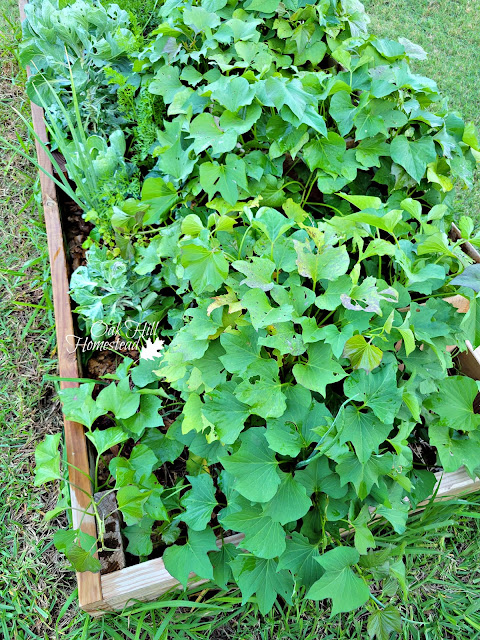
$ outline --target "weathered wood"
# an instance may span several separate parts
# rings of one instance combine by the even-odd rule
[[[476,263],[480,263],[480,252],[469,242],[465,241],[460,245],[463,251]],[[453,241],[457,241],[461,240],[461,233],[457,226],[453,222],[450,233],[450,237]]]
[[[440,472],[435,474],[440,483],[438,491],[435,500],[443,500],[462,494],[466,495],[480,489],[480,478],[476,477],[473,481],[464,467],[461,467],[458,471],[448,473]],[[428,500],[420,504],[425,505],[428,501]]]
[[[67,339],[75,334],[70,304],[69,285],[67,275],[67,263],[60,215],[55,184],[47,174],[40,170],[40,182],[44,212],[50,262],[56,330],[59,376],[66,378],[79,378],[79,373],[76,352],[70,348]],[[95,518],[87,513],[91,500],[91,487],[86,440],[83,426],[73,421],[64,420],[65,444],[69,466],[69,477],[72,513],[72,526],[97,538]],[[77,573],[80,607],[102,599],[100,575],[89,572]],[[43,143],[48,141],[43,110],[31,102],[32,119],[34,131]],[[48,173],[52,175],[52,165],[47,154],[38,140],[35,140],[38,164]],[[25,17],[26,0],[18,0],[22,22]],[[78,382],[60,382],[61,388],[78,387]]]

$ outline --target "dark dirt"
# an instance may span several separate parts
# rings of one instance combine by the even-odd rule
[[[89,378],[98,379],[107,374],[113,374],[124,358],[128,357],[137,362],[140,353],[134,349],[126,349],[124,350],[120,350],[121,356],[112,351],[105,350],[94,352],[87,362],[84,368]],[[121,336],[115,336],[111,341],[114,345],[116,340],[121,341]]]
[[[87,239],[93,227],[92,223],[86,222],[83,218],[81,208],[73,201],[59,190],[59,200],[63,222],[63,228],[67,245],[71,272],[75,271],[78,267],[86,264],[86,260],[85,255],[86,251],[82,246]]]

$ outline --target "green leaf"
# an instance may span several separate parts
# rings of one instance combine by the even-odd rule
[[[278,522],[282,525],[299,520],[306,514],[312,505],[310,498],[307,495],[305,487],[294,479],[293,474],[280,472],[281,478],[281,483],[276,494],[264,507],[263,511],[264,515],[271,517],[274,522]]]
[[[232,267],[246,276],[246,278],[240,282],[240,285],[244,284],[251,288],[258,288],[265,292],[271,290],[275,284],[272,280],[272,275],[275,269],[275,263],[266,258],[258,257],[252,257],[250,262],[242,260],[235,261],[232,263]]]
[[[166,104],[170,104],[173,100],[176,93],[183,88],[183,86],[179,79],[179,71],[178,67],[165,65],[158,70],[148,88],[149,92],[153,94],[162,96]]]
[[[285,395],[287,403],[287,408],[280,418],[267,420],[267,430],[265,436],[271,449],[283,455],[294,457],[298,455],[302,449],[319,440],[319,438],[313,429],[323,423],[327,423],[330,414],[325,405],[312,401],[310,392],[300,385],[292,385],[285,388]]]
[[[385,365],[374,373],[368,373],[363,370],[359,370],[352,373],[346,380],[344,384],[344,391],[347,397],[354,399],[358,403],[362,402],[372,409],[375,415],[380,421],[391,424],[396,416],[402,403],[402,390],[397,387],[395,366]]]
[[[154,454],[160,463],[162,464],[166,462],[174,462],[182,453],[184,446],[183,444],[169,436],[169,433],[165,434],[156,429],[152,429],[145,434],[141,439],[141,443],[147,446]]]
[[[413,332],[410,327],[410,312],[408,312],[405,317],[404,322],[398,327],[394,327],[400,334],[403,340],[404,344],[405,351],[407,356],[414,351],[416,346],[415,341],[415,337]]]
[[[223,385],[220,385],[212,391],[204,394],[204,405],[201,411],[208,421],[215,425],[215,432],[219,440],[224,444],[234,444],[244,427],[245,422],[250,414],[250,410],[248,406],[238,400],[234,393],[236,386],[233,382],[228,382]]]
[[[251,364],[261,359],[260,352],[261,348],[258,342],[257,336],[265,335],[262,331],[257,332],[253,327],[248,325],[241,326],[235,331],[222,333],[220,340],[222,346],[228,355],[220,356],[221,362],[230,373],[234,373],[243,374]]]
[[[380,168],[381,164],[380,161],[380,157],[390,155],[390,149],[385,140],[385,136],[381,134],[377,134],[376,136],[362,140],[355,148],[355,154],[356,160],[366,168],[375,167]]]
[[[317,307],[331,311],[341,305],[341,296],[350,294],[352,287],[352,280],[347,274],[329,282],[324,294],[317,296],[315,303]]]
[[[213,569],[208,552],[217,550],[215,536],[212,530],[208,527],[202,531],[198,531],[189,530],[187,542],[183,546],[175,545],[171,546],[166,549],[163,555],[163,560],[167,571],[181,583],[186,590],[189,578],[191,572],[201,578],[210,580],[213,579]]]
[[[350,360],[353,369],[363,369],[368,372],[379,366],[383,357],[383,352],[377,347],[370,343],[368,343],[362,335],[356,335],[346,341],[343,355]]]
[[[346,149],[346,144],[344,138],[331,130],[325,138],[321,138],[310,142],[304,147],[303,152],[304,159],[310,170],[321,169],[332,175],[339,175],[342,173],[343,159]]]
[[[291,605],[294,588],[294,584],[292,576],[288,570],[279,570],[277,561],[273,559],[261,559],[246,555],[238,555],[231,564],[233,575],[242,593],[242,604],[246,604],[252,596],[255,596],[260,611],[264,616],[270,611],[274,604],[278,594]]]
[[[137,387],[145,387],[153,382],[158,381],[158,376],[153,372],[159,368],[162,358],[158,357],[151,360],[140,359],[137,366],[132,367],[130,373],[132,381]]]
[[[461,326],[469,340],[474,347],[480,346],[480,296],[476,295],[475,298],[470,300],[469,309],[465,315],[461,323]]]
[[[132,525],[137,523],[142,519],[145,514],[144,506],[150,496],[151,492],[139,488],[133,485],[122,487],[117,491],[117,497],[118,509],[121,511],[127,525]]]
[[[340,192],[335,195],[340,196],[361,210],[371,208],[375,209],[379,209],[383,206],[381,199],[375,196],[355,195],[348,195]]]
[[[145,481],[147,477],[151,476],[153,469],[157,464],[158,460],[155,454],[146,444],[142,443],[134,446],[127,462],[135,472],[135,481],[141,483]],[[117,457],[118,461],[125,459]],[[113,463],[113,459],[110,464],[111,466]]]
[[[279,379],[278,374],[278,367],[273,360],[262,360],[262,369],[258,368],[251,372],[253,383],[250,378],[239,384],[235,392],[236,397],[242,402],[250,407],[250,412],[265,419],[279,417],[284,413],[286,406],[285,396],[282,392],[282,384]]]
[[[277,522],[263,512],[260,504],[250,504],[243,499],[239,504],[241,510],[229,514],[221,519],[221,523],[225,530],[231,529],[234,531],[245,533],[245,537],[242,543],[242,547],[253,553],[257,557],[268,559],[274,558],[280,555],[284,552],[286,543],[286,536],[283,527]]]
[[[337,499],[343,498],[346,494],[348,490],[346,486],[341,486],[339,476],[330,469],[327,456],[321,456],[308,463],[306,468],[295,473],[295,477],[306,489],[308,495],[315,493],[323,492],[332,498]]]
[[[293,368],[293,374],[297,382],[306,388],[319,393],[323,396],[325,396],[327,385],[337,382],[346,376],[346,374],[340,365],[333,359],[330,346],[324,343],[314,343],[307,348],[308,364],[295,364]]]
[[[393,233],[394,229],[402,220],[402,210],[392,210],[384,214],[381,210],[377,213],[370,213],[367,211],[363,211],[357,212],[349,216],[349,220],[355,221],[361,223],[369,224],[379,229],[385,230],[389,233]]]
[[[367,554],[368,548],[375,548],[376,544],[373,535],[367,526],[371,519],[370,511],[368,505],[364,505],[359,514],[352,522],[355,531],[354,540],[354,546],[361,555]]]
[[[372,40],[372,44],[379,53],[384,57],[388,59],[394,59],[403,56],[405,53],[405,49],[403,45],[396,41],[385,39],[375,38]]]
[[[353,119],[356,112],[356,108],[352,103],[350,94],[345,91],[339,91],[332,96],[329,110],[330,114],[338,124],[338,129],[341,136],[345,137],[351,130],[353,126]]]
[[[324,575],[312,585],[307,593],[306,598],[317,600],[328,598],[332,599],[332,617],[341,612],[349,612],[366,603],[370,596],[370,591],[364,581],[355,574],[351,567],[359,561],[359,554],[355,549],[344,547],[336,547],[319,557],[317,561],[325,571]]]
[[[392,606],[388,606],[381,609],[377,609],[370,613],[367,623],[367,631],[370,639],[383,640],[390,640],[392,632],[401,633],[402,629],[401,616],[399,610]]]
[[[181,260],[182,264],[185,268],[185,277],[189,279],[195,292],[199,295],[205,291],[216,291],[223,283],[228,276],[229,266],[228,262],[221,251],[205,247],[199,244],[192,243],[183,246],[182,251]]]
[[[392,424],[385,424],[378,419],[371,411],[365,412],[354,406],[349,405],[345,408],[340,415],[337,425],[339,433],[339,442],[344,443],[350,441],[354,446],[357,457],[363,463],[367,462],[373,452],[378,452],[379,447],[386,439],[392,428]]]
[[[123,421],[123,425],[131,432],[140,437],[143,433],[145,429],[160,427],[164,424],[163,419],[159,412],[162,406],[162,401],[156,396],[148,394],[149,395],[142,395],[140,402],[140,408],[138,412]]]
[[[260,0],[252,0],[249,4],[244,7],[248,11],[258,11],[264,13],[271,13],[275,12],[279,4],[279,0],[266,0],[263,2]]]
[[[140,394],[134,392],[130,389],[128,376],[118,381],[118,384],[112,383],[100,391],[96,401],[99,408],[103,409],[103,413],[112,412],[116,418],[123,419],[131,417],[138,409],[140,402]]]
[[[312,98],[304,89],[302,84],[298,78],[289,79],[277,76],[269,76],[266,80],[257,81],[256,86],[256,91],[257,99],[265,106],[275,107],[281,114],[284,119],[291,119],[290,110],[298,119],[309,119],[307,113],[307,105],[311,106]],[[283,109],[284,105],[288,107],[290,111]],[[310,117],[314,119],[311,112]]]
[[[231,455],[221,457],[220,461],[227,472],[235,478],[234,487],[242,496],[254,502],[267,502],[273,498],[277,491],[281,481],[274,452],[268,447],[263,428],[253,427],[240,436],[241,446],[237,452]]]
[[[63,407],[63,412],[66,418],[73,421],[78,422],[86,427],[91,428],[96,419],[105,413],[103,409],[91,398],[95,383],[84,383],[77,387],[71,387],[60,390],[59,394]]]
[[[188,26],[192,27],[196,33],[207,31],[207,33],[211,32],[210,30],[220,25],[221,21],[219,17],[216,13],[207,11],[203,6],[193,6],[189,9],[184,9],[184,23]]]
[[[204,228],[203,224],[200,218],[195,214],[190,214],[182,219],[181,226],[181,233],[187,235],[194,237],[198,236]]]
[[[201,113],[190,123],[190,137],[194,138],[193,148],[195,153],[198,154],[211,146],[214,153],[219,154],[230,151],[234,148],[237,140],[237,134],[233,131],[223,131],[210,113]]]
[[[53,541],[55,546],[60,552],[64,553],[76,571],[83,572],[87,571],[96,572],[100,571],[101,567],[100,561],[92,555],[96,552],[96,539],[92,536],[75,529],[66,531],[62,530],[57,530],[54,534]]]
[[[403,135],[399,135],[393,138],[390,147],[391,156],[394,161],[405,169],[410,176],[418,183],[420,182],[426,172],[427,164],[434,161],[436,157],[435,146],[433,140],[427,136],[415,141],[411,141]]]
[[[373,99],[366,104],[358,107],[357,112],[354,117],[354,121],[356,128],[356,140],[361,140],[381,134],[388,136],[388,129],[392,127],[399,128],[407,123],[407,116],[402,112],[393,108],[394,103],[388,100],[377,99]]]
[[[46,435],[44,440],[37,445],[35,449],[35,478],[34,482],[35,486],[40,486],[47,482],[59,479],[62,477],[60,470],[60,456],[59,447],[61,435],[59,432],[58,434],[50,434]]]
[[[207,193],[210,201],[213,197],[217,190],[221,195],[229,204],[234,205],[237,201],[239,197],[239,188],[246,190],[248,186],[246,177],[245,162],[241,159],[230,153],[226,158],[226,164],[220,165],[216,162],[205,162],[200,165],[200,183],[202,187]]]
[[[302,242],[295,240],[293,241],[297,257],[297,261],[298,271],[300,275],[310,278],[316,283],[322,279],[333,281],[344,275],[347,271],[350,263],[349,257],[345,246],[337,247],[325,247],[315,252],[312,248],[309,240]]]
[[[211,97],[217,101],[229,111],[235,113],[242,107],[251,104],[255,95],[255,90],[244,77],[234,76],[228,77],[222,76],[213,83],[206,86],[205,90],[211,92]]]
[[[252,222],[252,226],[261,230],[266,236],[273,244],[278,238],[284,234],[295,224],[294,220],[289,219],[275,209],[268,207],[261,207],[258,211]]]
[[[258,104],[251,104],[251,105],[241,109],[240,112],[236,113],[226,110],[222,114],[220,118],[220,127],[225,131],[231,130],[237,134],[241,135],[249,131],[254,125],[262,114],[262,107]],[[238,46],[241,43],[237,43]]]
[[[277,307],[272,306],[268,297],[265,292],[259,289],[250,289],[241,298],[242,307],[246,309],[250,315],[251,322],[255,330],[257,330],[277,323],[286,322],[292,320],[293,306],[288,304],[283,304]]]
[[[318,562],[319,552],[318,544],[313,544],[304,536],[299,533],[294,531],[290,535],[286,542],[286,549],[279,559],[278,570],[290,570],[298,579],[300,584],[308,588],[321,577],[323,571]]]
[[[448,473],[457,471],[463,464],[471,475],[478,475],[480,464],[480,434],[476,431],[471,432],[467,435],[456,432],[447,426],[442,426],[438,423],[434,423],[429,426],[429,436],[430,444],[436,447],[444,472]],[[461,423],[457,426],[461,427]]]
[[[354,453],[348,453],[343,456],[336,468],[336,470],[340,477],[342,485],[351,482],[354,486],[359,498],[363,499],[367,496],[374,485],[378,485],[379,478],[392,470],[393,466],[393,456],[389,453],[385,453],[381,455],[374,455],[365,463],[360,462]]]
[[[182,433],[187,434],[192,430],[199,433],[205,432],[209,439],[215,439],[214,426],[206,417],[203,413],[203,408],[204,406],[201,397],[196,393],[190,393],[183,407],[182,414],[183,418],[182,427]]]
[[[115,445],[126,441],[129,436],[121,427],[111,427],[103,430],[97,429],[95,431],[86,433],[87,438],[93,443],[98,454],[100,455]]]
[[[142,222],[144,226],[157,224],[164,220],[173,207],[180,200],[177,191],[171,182],[166,183],[162,178],[147,178],[142,185],[141,200],[150,206],[144,215]]]
[[[209,555],[213,568],[213,578],[216,584],[221,588],[227,590],[228,584],[231,580],[233,576],[230,564],[237,556],[240,552],[235,545],[229,543],[227,544],[223,543],[218,552],[211,552]]]
[[[306,348],[301,335],[295,332],[293,322],[284,322],[282,323],[278,323],[273,326],[269,327],[269,332],[272,333],[265,338],[259,338],[259,344],[279,351],[282,355],[289,354],[296,356],[303,354],[305,352]]]
[[[192,487],[182,498],[181,504],[185,508],[185,512],[181,515],[181,519],[194,531],[201,531],[205,529],[211,518],[213,510],[217,504],[215,497],[215,490],[212,478],[209,474],[204,473],[197,476],[186,476],[188,481]]]
[[[439,392],[429,398],[427,406],[438,415],[440,416],[440,424],[452,428],[464,431],[470,431],[476,429],[480,424],[480,415],[475,412],[473,406],[474,401],[479,391],[479,384],[471,378],[456,375],[448,377],[438,383]]]
[[[148,557],[153,552],[153,545],[151,537],[152,531],[152,526],[154,522],[151,518],[145,517],[139,523],[128,526],[122,530],[128,541],[126,552],[138,556]]]

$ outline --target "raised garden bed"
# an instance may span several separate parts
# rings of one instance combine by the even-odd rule
[[[134,600],[152,600],[172,588],[179,586],[179,582],[168,573],[161,557],[105,574],[86,572],[77,573],[80,607],[93,615],[101,615],[105,612],[120,609]],[[59,373],[61,378],[80,378],[79,366],[69,338],[75,334],[69,295],[68,267],[62,230],[62,224],[55,183],[41,172],[41,184],[51,262],[59,362]],[[91,473],[88,457],[88,449],[83,426],[65,419],[65,442],[68,461],[71,465],[69,473],[73,526],[92,536],[97,537],[94,517],[83,513],[90,503],[92,491],[88,477]],[[465,470],[461,469],[451,473],[436,472],[439,483],[435,493],[436,500],[459,494],[472,492],[480,487],[480,481],[471,479]],[[480,363],[479,352],[469,347],[468,351],[457,356],[462,373],[480,381]],[[42,109],[32,103],[32,113],[35,132],[42,141],[47,141]],[[41,145],[37,144],[38,163],[46,173],[52,173],[53,169],[48,156]],[[465,242],[462,248],[475,262],[480,263],[480,256],[473,246]],[[240,543],[244,536],[239,534],[224,538],[224,543]],[[452,238],[456,240],[461,239],[460,231],[453,225]],[[461,307],[466,299],[460,296],[451,303]],[[61,388],[75,387],[77,383],[62,381]],[[22,15],[25,2],[21,0],[20,8]],[[459,308],[459,312],[465,312],[467,308]],[[195,584],[194,575],[191,582]]]
[[[162,559],[158,558],[105,574],[86,572],[77,572],[80,608],[92,615],[102,615],[107,611],[120,610],[135,600],[144,601],[156,599],[168,590],[180,586],[178,581],[167,572]],[[68,266],[56,185],[48,176],[40,171],[40,178],[48,241],[55,312],[60,377],[81,378],[77,357],[72,356],[69,337],[75,333],[68,284]],[[65,419],[65,443],[68,461],[80,469],[84,474],[70,467],[70,490],[72,505],[73,525],[96,537],[95,517],[82,517],[82,511],[89,505],[92,489],[87,476],[90,472],[86,441],[83,425]],[[438,486],[435,491],[435,500],[443,500],[452,496],[470,493],[480,489],[480,479],[472,480],[464,468],[450,473],[437,472]],[[475,350],[469,347],[468,352],[459,354],[460,367],[465,374],[480,381],[480,346]],[[42,139],[47,140],[42,109],[32,103],[32,118],[35,131]],[[53,169],[49,159],[40,145],[36,145],[38,161],[46,172],[52,173]],[[480,264],[480,255],[472,245],[466,243],[465,252]],[[244,536],[239,534],[225,538],[224,543],[239,544]],[[78,383],[61,381],[61,388],[75,387]],[[453,224],[452,235],[455,240],[460,237],[458,230]],[[197,583],[192,573],[192,585]],[[466,312],[464,305],[458,312]],[[466,299],[460,297],[459,304]]]

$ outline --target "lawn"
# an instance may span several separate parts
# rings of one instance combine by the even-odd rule
[[[304,600],[261,619],[254,606],[240,607],[238,591],[217,597],[198,589],[194,600],[222,607],[223,611],[207,618],[191,606],[179,608],[165,600],[155,605],[140,605],[127,615],[110,615],[95,621],[77,610],[73,575],[52,546],[50,525],[44,523],[42,514],[52,506],[56,497],[32,488],[33,449],[37,440],[61,428],[60,408],[51,382],[44,382],[44,376],[55,372],[55,339],[46,243],[36,172],[19,155],[0,148],[0,214],[2,218],[0,280],[3,292],[0,307],[0,632],[4,640],[34,638],[165,640],[205,638],[237,640],[366,638],[365,618],[361,611],[328,621],[328,608]],[[403,638],[442,640],[448,638],[480,638],[480,558],[478,518],[474,518],[480,496],[472,496],[469,503],[462,502],[414,516],[406,538],[384,536],[383,544],[404,542],[410,549],[407,562],[410,590],[405,600],[401,590],[392,594],[392,603],[401,606],[404,622]],[[372,31],[378,35],[407,37],[423,46],[430,56],[416,65],[417,70],[436,79],[443,92],[451,97],[449,104],[480,125],[480,111],[477,98],[480,75],[480,14],[473,0],[367,0],[366,6],[372,18]],[[11,0],[0,0],[0,129],[13,140],[17,136],[32,154],[34,148],[14,109],[28,116],[28,104],[21,89],[24,79],[15,61],[15,48],[19,35],[16,4]],[[473,191],[458,194],[458,211],[480,220],[480,189],[477,184]]]

